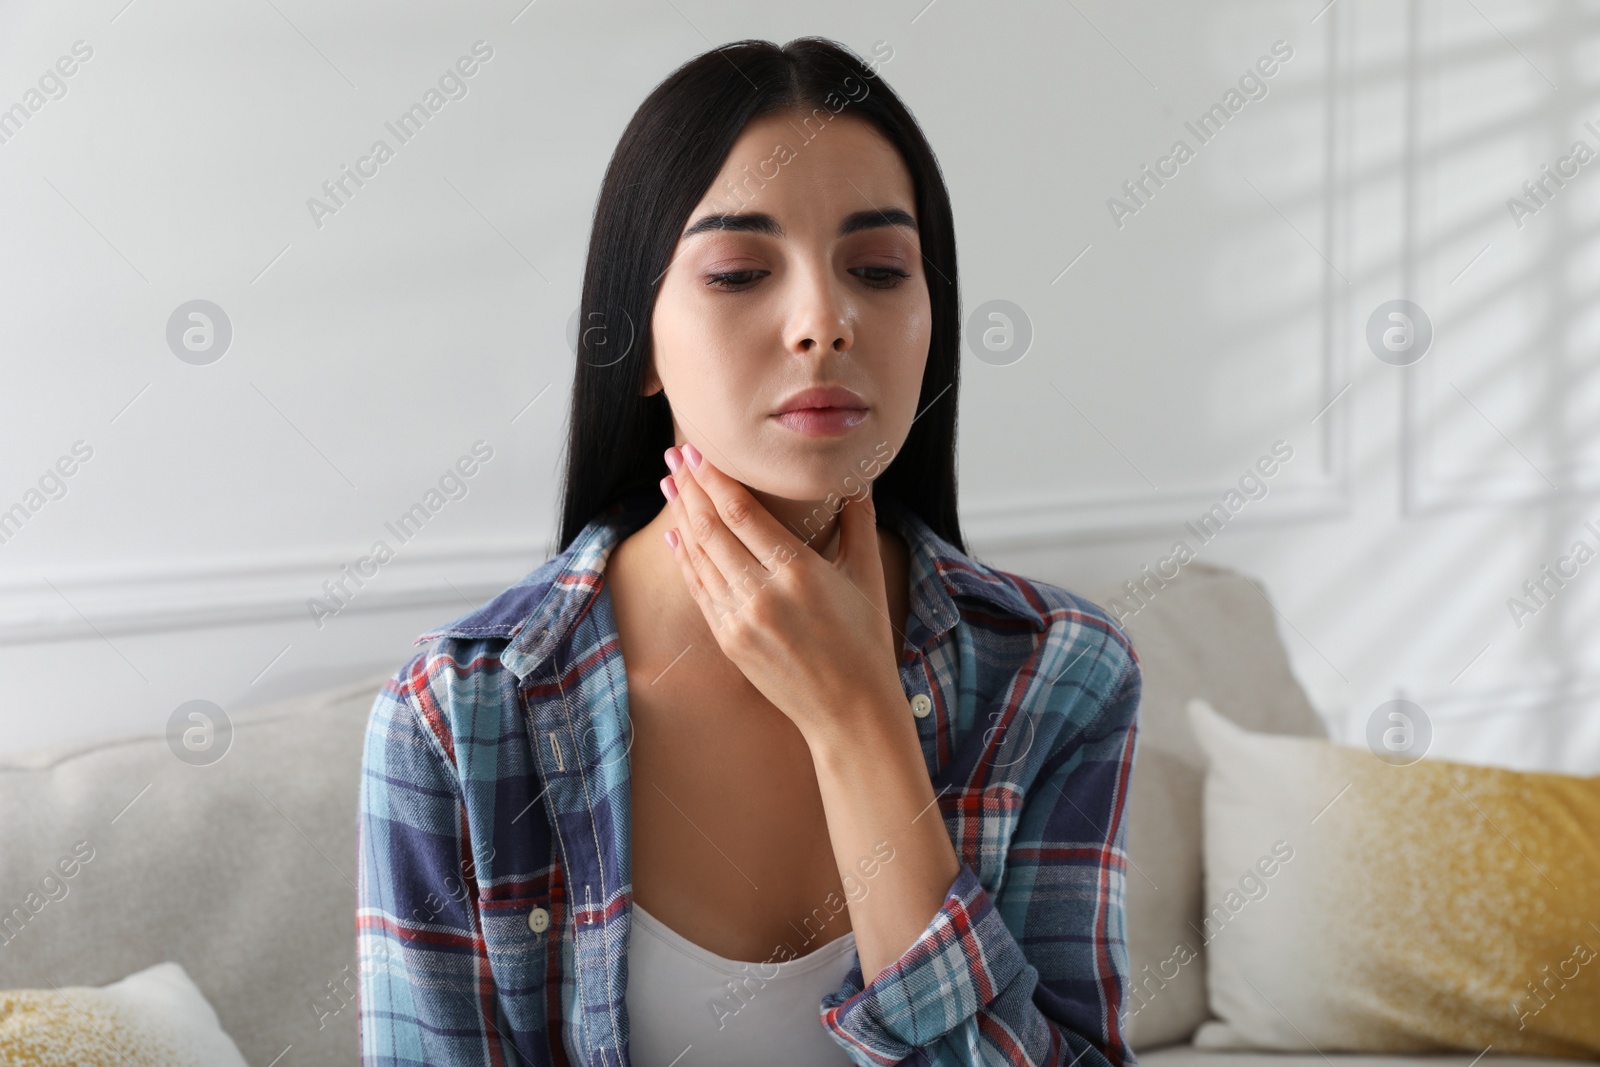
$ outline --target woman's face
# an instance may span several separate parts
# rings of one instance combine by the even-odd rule
[[[869,122],[843,112],[820,129],[797,114],[769,115],[749,122],[710,188],[691,214],[658,292],[652,318],[653,356],[644,392],[664,389],[673,415],[676,443],[692,442],[710,461],[749,487],[759,499],[818,501],[833,495],[857,497],[899,451],[914,418],[931,337],[931,311],[916,224],[912,177],[896,151]],[[825,398],[832,410],[778,414],[796,393],[819,387],[842,387],[860,399]]]

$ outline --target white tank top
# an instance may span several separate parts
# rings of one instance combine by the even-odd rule
[[[689,941],[633,903],[628,953],[628,981],[625,997],[629,1026],[629,1059],[635,1067],[803,1067],[853,1063],[822,1026],[819,1016],[822,996],[838,990],[855,962],[855,939],[852,931],[799,958],[770,962],[747,962],[725,959]]]

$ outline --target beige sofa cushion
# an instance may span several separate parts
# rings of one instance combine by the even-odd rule
[[[178,760],[163,735],[30,754],[0,767],[0,920],[0,989],[104,985],[168,959],[180,963],[216,1010],[221,1024],[251,1064],[267,1065],[292,1045],[279,1067],[356,1063],[355,839],[361,748],[368,716],[382,677],[234,715],[234,735],[225,757],[206,767]]]
[[[1154,588],[1143,607],[1122,622],[1141,659],[1144,686],[1140,711],[1138,747],[1128,800],[1128,852],[1127,933],[1133,982],[1126,1015],[1128,1041],[1137,1050],[1188,1039],[1208,1017],[1202,919],[1202,798],[1206,761],[1184,711],[1189,698],[1201,697],[1238,724],[1259,732],[1326,737],[1326,728],[1292,674],[1271,606],[1248,578],[1223,568],[1192,561],[1162,588]],[[1108,610],[1114,598],[1137,608],[1120,587],[1088,596]]]

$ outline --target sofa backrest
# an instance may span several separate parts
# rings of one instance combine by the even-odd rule
[[[181,761],[162,735],[31,753],[0,767],[0,988],[102,985],[168,959],[184,965],[249,1063],[267,1065],[293,1046],[281,1065],[343,1065],[357,1062],[355,910],[355,840],[361,748],[369,713],[383,677],[233,715],[232,744],[217,762],[201,767]]]
[[[1183,710],[1190,698],[1201,697],[1234,722],[1255,731],[1304,736],[1326,736],[1326,727],[1295,679],[1277,629],[1274,610],[1255,581],[1225,568],[1192,561],[1173,579],[1147,586],[1141,603],[1121,588],[1107,589],[1088,597],[1110,611],[1114,600],[1128,613],[1120,619],[1141,660],[1143,680],[1138,743],[1128,799],[1127,933],[1132,979],[1126,1010],[1128,1043],[1137,1051],[1188,1039],[1207,1017],[1203,913],[1202,798],[1206,761]]]

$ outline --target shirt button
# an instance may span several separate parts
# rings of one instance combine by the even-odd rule
[[[548,928],[550,920],[549,912],[542,907],[534,907],[530,912],[527,920],[529,928],[536,934],[542,933]]]
[[[913,713],[917,718],[924,718],[930,713],[932,706],[931,699],[925,694],[918,693],[911,700],[911,705]]]

